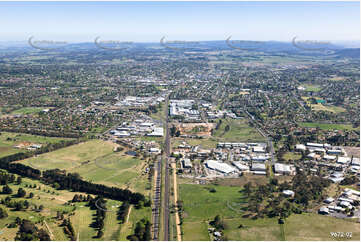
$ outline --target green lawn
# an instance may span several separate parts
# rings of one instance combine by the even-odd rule
[[[321,87],[319,85],[305,84],[306,85],[302,85],[306,88],[306,92],[307,91],[319,92],[321,89]]]
[[[297,154],[292,152],[288,152],[284,154],[283,157],[285,160],[299,160],[302,156],[301,154]]]
[[[13,111],[11,114],[21,114],[25,115],[38,113],[47,108],[45,107],[24,107]]]
[[[51,152],[27,159],[21,162],[39,169],[53,169],[58,168],[60,169],[71,170],[85,162],[89,160],[93,160],[97,158],[113,152],[114,144],[100,140],[92,140],[86,142],[74,145]]]
[[[331,124],[317,123],[306,122],[302,123],[297,123],[302,127],[314,128],[319,127],[320,129],[327,130],[358,130],[358,128],[353,128],[352,125],[348,124]]]
[[[260,140],[264,141],[264,138],[259,134],[255,128],[249,126],[246,120],[224,119],[222,119],[222,123],[219,128],[218,130],[214,130],[214,134],[213,137],[218,138],[216,139],[220,142],[229,142],[250,141],[260,141]],[[229,131],[225,131],[225,127],[229,125],[230,129]]]
[[[114,152],[113,150],[115,146],[113,143],[100,140],[92,140],[86,142],[71,146],[24,160],[20,162],[29,165],[35,168],[44,170],[57,168],[66,170],[73,173],[75,172],[81,175],[84,179],[95,183],[99,183],[111,186],[115,186],[123,188],[127,188],[145,194],[149,193],[148,186],[149,188],[149,182],[147,179],[147,174],[144,174],[145,162],[138,158],[125,154],[125,150],[120,152]]]
[[[242,212],[240,208],[245,199],[241,198],[245,195],[240,192],[240,187],[221,186],[209,185],[180,184],[180,200],[182,200],[184,205],[184,221],[182,227],[184,233],[183,238],[185,240],[211,240],[208,233],[209,221],[213,220],[216,215],[221,215],[225,221],[226,225],[225,234],[228,240],[280,240],[281,237],[280,228],[276,219],[269,219],[269,218],[254,220],[247,218],[242,218]],[[212,193],[208,190],[212,188],[216,189],[216,193]],[[242,229],[237,228],[241,223],[246,227]]]

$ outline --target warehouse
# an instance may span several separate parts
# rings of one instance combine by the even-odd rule
[[[207,160],[205,163],[206,166],[210,169],[215,170],[222,173],[228,174],[236,171],[236,169],[229,165],[225,163],[223,163],[213,160]]]
[[[274,165],[274,169],[275,173],[283,175],[290,175],[292,174],[292,170],[290,165],[283,164],[279,163],[275,163]]]

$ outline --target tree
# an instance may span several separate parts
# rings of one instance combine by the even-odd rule
[[[17,194],[18,197],[25,197],[26,193],[26,192],[23,188],[19,188]]]
[[[50,240],[50,236],[44,229],[40,229],[38,232],[38,236],[41,242],[42,241],[50,241],[51,239]]]
[[[245,193],[249,196],[252,191],[252,184],[253,183],[249,182],[244,185],[244,189]]]
[[[2,219],[8,217],[8,215],[6,209],[2,207],[0,207],[0,219]]]
[[[17,184],[21,184],[22,183],[22,179],[21,176],[18,176],[17,178],[17,182],[16,180]]]
[[[29,198],[33,198],[34,197],[34,193],[30,192],[29,197]]]
[[[3,188],[2,193],[7,194],[12,194],[13,191],[12,190],[8,185],[5,185]]]

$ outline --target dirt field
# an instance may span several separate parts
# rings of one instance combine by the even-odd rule
[[[180,131],[181,135],[188,135],[207,136],[211,136],[211,131],[215,125],[214,123],[183,123],[178,125],[177,124],[177,129]]]

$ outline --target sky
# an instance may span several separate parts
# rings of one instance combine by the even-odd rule
[[[350,40],[359,40],[360,32],[360,2],[0,2],[0,41],[27,41],[31,35],[37,40],[62,40],[72,42],[92,42],[98,36],[104,40],[112,40],[142,42],[158,42],[164,36],[169,40],[182,40],[186,41],[207,40],[224,40],[230,36],[234,39],[241,40],[266,40],[289,41],[296,36],[300,39],[307,40],[327,40],[331,41]]]

